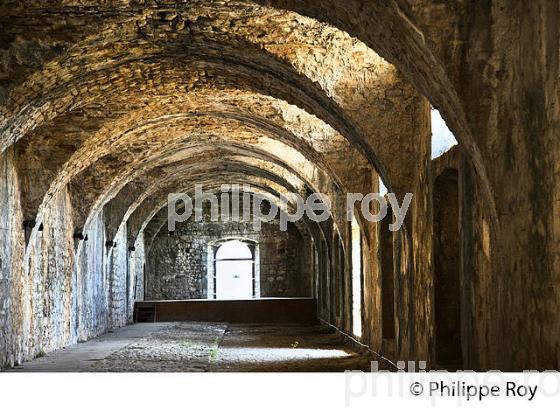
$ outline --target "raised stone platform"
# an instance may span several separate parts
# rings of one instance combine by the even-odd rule
[[[317,304],[314,298],[262,298],[247,300],[208,300],[204,299],[161,301],[149,301],[135,302],[135,322],[199,321],[212,322],[245,323],[284,323],[313,324],[317,323]]]

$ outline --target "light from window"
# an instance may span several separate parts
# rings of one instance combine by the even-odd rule
[[[231,240],[222,244],[216,253],[216,260],[225,259],[252,259],[252,254],[248,246],[244,243],[238,240]]]
[[[439,157],[455,145],[457,145],[457,141],[452,133],[447,126],[437,109],[432,109],[431,112],[432,140],[432,159]]]
[[[224,243],[216,252],[216,299],[252,299],[254,294],[253,283],[253,256],[251,251],[245,243],[237,240],[233,240]]]
[[[379,193],[381,196],[385,196],[388,192],[388,190],[385,185],[382,179],[380,177],[379,180]]]
[[[351,245],[352,243],[352,318],[353,334],[357,337],[362,337],[362,318],[361,314],[362,306],[362,284],[361,247],[361,231],[359,225],[354,217],[351,224],[352,232]]]

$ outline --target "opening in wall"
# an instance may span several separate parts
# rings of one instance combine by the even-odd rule
[[[431,113],[432,141],[432,159],[439,157],[457,144],[457,141],[441,116],[439,110],[432,108]]]
[[[338,240],[338,258],[337,281],[337,285],[336,289],[339,289],[338,296],[338,302],[337,300],[338,308],[337,310],[338,314],[338,324],[343,327],[343,322],[346,315],[346,296],[347,292],[346,285],[346,272],[345,268],[346,264],[346,257],[345,252],[340,236],[337,236]]]
[[[344,303],[346,294],[345,290],[345,257],[343,245],[338,232],[335,232],[333,240],[333,268],[331,272],[332,274],[330,278],[330,299],[332,303],[330,307],[331,313],[331,321],[341,327],[345,312],[345,307]]]
[[[215,285],[214,287],[216,299],[252,299],[255,295],[254,270],[254,256],[247,244],[238,240],[234,240],[223,243],[216,252],[215,259],[216,272],[214,277]]]
[[[330,276],[329,267],[329,255],[326,241],[322,238],[318,243],[318,267],[319,271],[318,276],[320,297],[318,298],[321,311],[324,318],[330,317],[329,311],[331,306],[329,297],[330,293],[330,287],[329,280]]]
[[[435,305],[436,360],[439,366],[449,368],[462,368],[461,327],[459,257],[459,213],[458,190],[458,170],[448,168],[435,179],[434,186],[434,242],[433,246],[434,258],[434,283]]]
[[[379,228],[380,230],[379,234],[380,238],[379,243],[379,247],[381,267],[381,293],[382,315],[382,337],[385,339],[393,339],[395,335],[394,283],[394,273],[393,250],[394,245],[393,238],[393,232],[389,230],[389,226],[393,221],[393,215],[391,207],[387,207],[387,216],[381,220]]]
[[[357,337],[362,337],[362,277],[361,232],[360,227],[355,217],[353,217],[351,225],[352,237],[351,236],[352,252],[352,324],[353,334]]]

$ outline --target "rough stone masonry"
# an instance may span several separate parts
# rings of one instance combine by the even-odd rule
[[[318,317],[348,334],[361,322],[361,342],[393,360],[427,361],[429,368],[533,370],[560,369],[560,8],[559,1],[319,0],[4,0],[0,2],[0,365],[6,368],[132,323],[134,303],[144,297],[205,297],[205,244],[233,233],[259,243],[260,282],[262,295],[310,295],[317,299]],[[257,234],[240,225],[185,225],[183,233],[171,238],[164,229],[166,196],[171,192],[192,193],[197,183],[216,193],[222,184],[248,184],[247,194],[277,198],[286,192],[325,194],[333,205],[332,218],[324,222],[303,221],[285,234],[277,234],[275,221]],[[359,234],[354,240],[344,210],[346,194],[378,192],[381,183],[400,200],[409,192],[414,196],[402,229],[387,236],[382,224],[358,218]],[[436,160],[431,160],[431,108],[438,109],[459,145]]]

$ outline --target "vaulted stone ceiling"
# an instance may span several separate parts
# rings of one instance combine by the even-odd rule
[[[25,220],[40,222],[44,211],[60,189],[69,184],[76,206],[74,227],[82,231],[92,214],[121,192],[132,193],[129,207],[142,202],[154,186],[175,187],[168,178],[181,175],[185,184],[200,174],[227,182],[232,167],[222,166],[229,156],[236,155],[236,167],[249,173],[261,169],[284,180],[301,179],[307,189],[334,195],[349,191],[367,192],[378,173],[401,194],[412,185],[417,158],[410,140],[417,137],[411,119],[427,111],[422,99],[391,63],[378,56],[370,47],[335,27],[289,10],[244,1],[224,2],[191,1],[183,3],[149,2],[111,2],[103,5],[66,2],[32,3],[23,8],[8,2],[5,6],[2,41],[8,43],[2,79],[2,149],[16,142]],[[197,170],[184,168],[186,159],[197,164]]]
[[[558,1],[535,1],[336,0],[4,0],[0,2],[0,161],[2,174],[0,219],[2,223],[0,299],[11,302],[12,331],[0,334],[8,364],[39,352],[45,298],[54,305],[64,297],[63,327],[45,325],[45,333],[61,335],[48,340],[49,348],[99,332],[74,304],[96,304],[88,285],[99,286],[97,265],[106,259],[102,242],[123,234],[130,244],[143,235],[154,237],[163,226],[165,198],[169,192],[192,192],[196,183],[218,192],[222,184],[251,184],[248,192],[275,200],[280,192],[323,192],[336,204],[333,225],[306,223],[297,227],[319,242],[332,271],[341,271],[339,249],[348,249],[348,222],[340,216],[344,193],[376,191],[380,176],[390,191],[415,194],[401,237],[395,234],[395,270],[398,274],[398,357],[428,358],[433,354],[432,167],[430,160],[430,105],[438,109],[459,143],[456,161],[460,198],[461,270],[465,284],[461,331],[468,336],[464,358],[475,367],[517,368],[513,363],[547,365],[558,353],[558,329],[557,323],[558,301],[559,187]],[[371,262],[370,287],[364,287],[371,346],[380,347],[377,275]],[[90,224],[98,224],[96,241],[76,245],[71,232],[86,232]],[[66,295],[81,271],[94,275],[82,294]],[[364,243],[376,240],[370,227],[363,225]],[[94,269],[75,269],[83,260],[86,253]],[[90,252],[80,252],[79,247],[90,246]],[[116,250],[125,255],[126,245]]]

